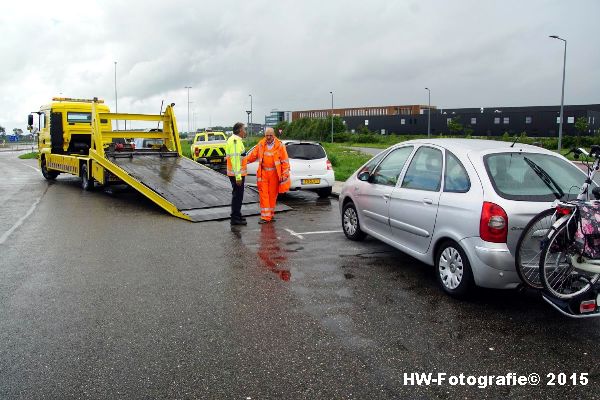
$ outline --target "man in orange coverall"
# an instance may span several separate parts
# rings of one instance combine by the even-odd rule
[[[258,160],[258,165],[256,174],[260,200],[261,216],[259,224],[268,223],[275,220],[274,218],[276,202],[278,193],[284,193],[288,191],[290,187],[289,166],[289,161],[285,145],[275,137],[274,128],[266,128],[265,132],[265,136],[246,157],[246,161],[248,164]]]

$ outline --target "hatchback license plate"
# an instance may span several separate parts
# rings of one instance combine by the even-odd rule
[[[211,159],[210,162],[213,163],[218,163],[222,162],[222,159],[220,158],[214,158],[216,159]]]
[[[314,184],[320,184],[320,179],[302,179],[301,182],[303,185]]]

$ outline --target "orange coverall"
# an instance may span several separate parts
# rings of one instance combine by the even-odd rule
[[[261,218],[269,221],[274,217],[276,204],[279,188],[279,177],[275,165],[275,158],[270,151],[266,150],[262,162],[262,182],[258,182],[261,212]]]
[[[275,213],[275,209],[278,193],[284,193],[289,190],[290,185],[289,176],[289,162],[285,145],[276,138],[272,148],[268,149],[265,138],[258,143],[258,144],[247,157],[246,162],[251,163],[258,160],[259,164],[257,170],[257,183],[259,194],[261,213],[261,219],[271,221]]]

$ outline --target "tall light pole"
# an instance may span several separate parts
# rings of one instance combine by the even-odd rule
[[[548,37],[560,40],[564,42],[564,55],[563,64],[562,87],[561,97],[560,116],[559,132],[558,145],[558,151],[561,152],[562,138],[563,126],[564,112],[563,114],[564,106],[564,94],[565,80],[566,58],[567,40],[563,39],[556,35],[551,35]]]
[[[250,122],[250,116],[252,111],[250,110],[248,110],[246,111],[247,115],[247,122],[248,120],[247,124],[249,125],[247,125],[249,128]]]
[[[333,143],[334,140],[333,135],[333,91],[330,91],[331,97],[331,142]]]
[[[425,89],[428,91],[428,127],[427,131],[428,137],[429,139],[431,135],[430,130],[430,114],[431,108],[430,93],[430,89],[426,87]]]
[[[190,114],[189,107],[190,103],[189,98],[189,91],[192,87],[187,86],[185,87],[187,90],[187,123],[188,127],[187,131],[189,135],[190,132]]]
[[[252,100],[253,102],[252,94],[249,94],[250,100],[250,113],[248,116],[248,121],[249,125],[248,127],[250,131],[250,136],[252,136],[252,130],[253,132],[252,125],[252,113],[253,109]]]
[[[115,113],[118,113],[117,93],[117,61],[114,61],[114,80],[115,100]],[[117,131],[119,129],[118,124],[118,120],[116,120],[116,127]]]

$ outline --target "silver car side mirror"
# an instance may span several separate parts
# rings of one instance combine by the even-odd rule
[[[360,173],[359,173],[357,177],[358,180],[363,181],[368,181],[370,178],[370,174],[368,171],[364,171]]]

